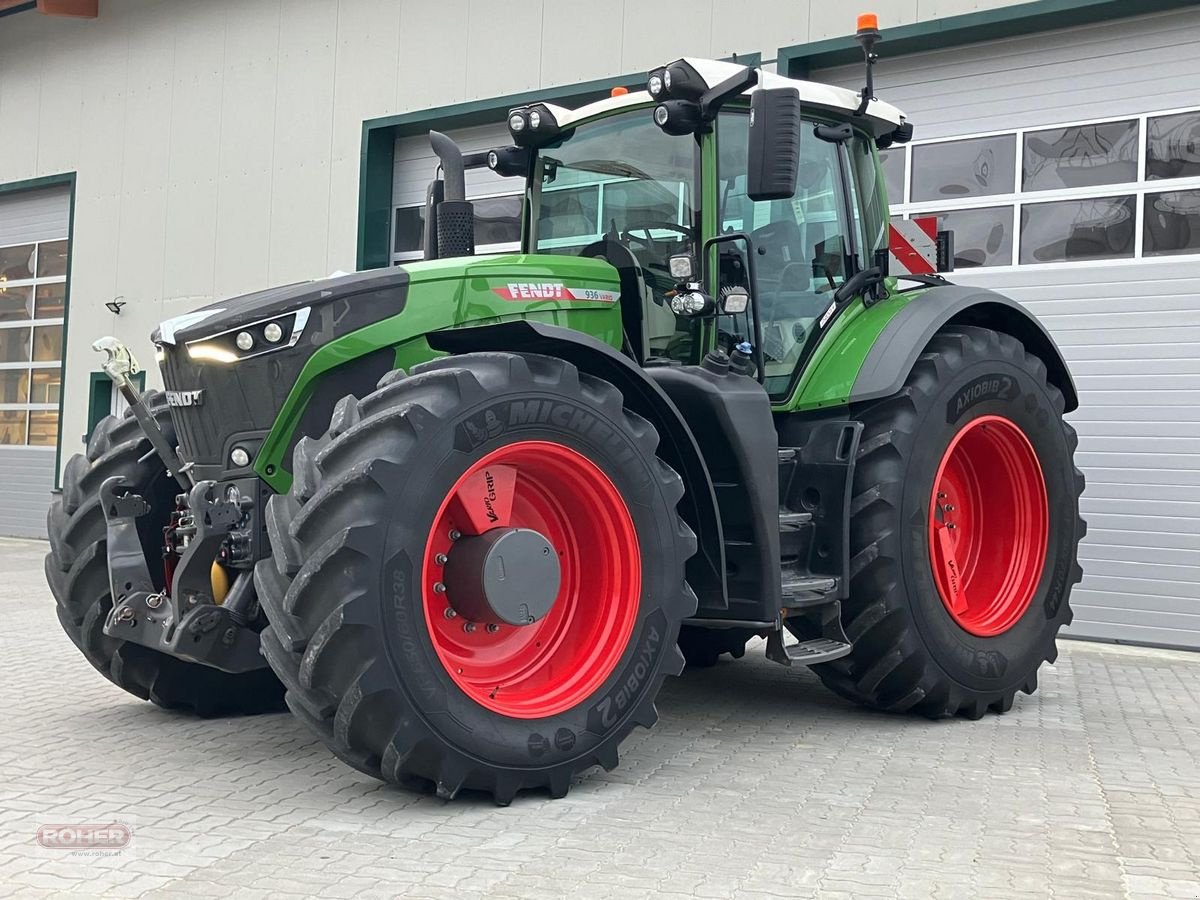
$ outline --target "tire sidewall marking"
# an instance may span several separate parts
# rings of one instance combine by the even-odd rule
[[[1005,360],[989,359],[966,364],[932,399],[916,425],[917,438],[910,452],[903,496],[904,541],[902,569],[916,628],[948,675],[977,690],[995,690],[1011,685],[1042,662],[1048,641],[1053,641],[1064,605],[1073,556],[1075,511],[1073,462],[1049,393],[1024,370]],[[978,637],[959,627],[943,604],[932,577],[927,527],[934,476],[950,439],[969,421],[988,415],[1001,415],[1018,425],[1032,444],[1043,469],[1050,515],[1047,551],[1043,573],[1027,610],[1007,632],[990,638]]]
[[[671,647],[663,605],[682,589],[673,579],[684,561],[675,559],[676,509],[662,494],[653,457],[645,458],[624,428],[582,397],[525,389],[517,396],[500,394],[453,412],[435,430],[422,433],[411,463],[390,486],[391,507],[405,513],[387,527],[381,587],[388,613],[383,633],[396,679],[421,717],[449,743],[503,765],[544,767],[576,759],[601,743],[633,712]],[[462,472],[488,453],[515,440],[551,440],[582,453],[604,471],[625,498],[643,550],[642,589],[637,617],[628,646],[610,676],[588,701],[558,715],[539,719],[520,719],[503,716],[475,703],[456,686],[436,655],[426,629],[420,579],[424,548],[436,510]]]

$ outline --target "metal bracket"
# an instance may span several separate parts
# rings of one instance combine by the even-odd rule
[[[104,624],[105,635],[150,647],[168,655],[231,672],[243,672],[263,668],[266,664],[259,651],[259,635],[244,625],[244,610],[215,605],[212,598],[210,569],[221,542],[244,514],[239,504],[215,498],[215,481],[200,482],[188,495],[195,518],[195,532],[176,570],[171,592],[158,591],[153,584],[136,521],[152,509],[144,498],[127,490],[124,477],[114,476],[102,483],[100,493],[107,530],[107,550],[113,607]],[[250,571],[240,573],[230,594],[242,597],[253,590]]]

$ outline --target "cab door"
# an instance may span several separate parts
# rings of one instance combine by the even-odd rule
[[[776,402],[787,396],[836,310],[833,306],[834,292],[861,263],[865,240],[863,217],[851,213],[855,188],[851,183],[849,158],[845,144],[816,137],[817,119],[804,120],[795,196],[785,200],[751,201],[746,193],[748,110],[733,109],[722,112],[717,121],[717,226],[719,233],[743,232],[749,235],[754,257],[753,303],[761,320],[765,388]],[[745,241],[722,244],[718,291],[735,284],[749,285],[747,249]],[[718,343],[728,348],[752,338],[751,311],[741,315],[718,318]]]

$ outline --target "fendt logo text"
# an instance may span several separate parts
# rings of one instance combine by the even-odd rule
[[[105,824],[43,825],[37,830],[37,843],[43,847],[50,849],[71,850],[118,850],[128,846],[132,836],[131,830],[128,826],[118,823],[103,823]]]

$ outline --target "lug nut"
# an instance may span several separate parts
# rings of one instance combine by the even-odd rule
[[[433,587],[435,593],[442,594],[446,593],[446,588],[444,584],[440,582],[436,582]]]
[[[443,566],[447,563],[448,559],[447,555],[442,553],[438,553],[435,557],[435,563],[440,566]]]
[[[463,628],[464,632],[471,633],[476,630],[476,626],[474,622],[468,622],[463,623]]]
[[[447,607],[444,611],[444,617],[448,619],[452,619],[456,617],[457,613],[452,607]]]
[[[955,506],[948,504],[943,508],[947,512],[951,512],[955,510]]]
[[[497,633],[499,630],[499,625],[494,623],[490,623],[486,626],[486,630],[490,633]]]
[[[459,540],[462,536],[461,532],[456,529],[451,529],[449,532],[449,538],[451,541],[455,541]]]

